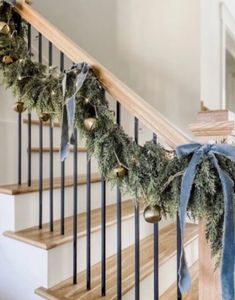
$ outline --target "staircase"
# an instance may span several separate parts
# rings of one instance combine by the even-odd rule
[[[182,299],[177,286],[177,263],[180,249],[177,241],[178,223],[171,219],[164,219],[158,224],[148,224],[143,217],[143,205],[136,206],[131,196],[122,196],[119,190],[108,185],[100,175],[98,165],[94,158],[89,159],[84,142],[78,137],[79,145],[71,148],[69,157],[64,164],[60,162],[59,152],[61,129],[59,123],[43,122],[38,120],[37,114],[20,113],[18,120],[18,139],[19,143],[18,160],[18,182],[0,186],[0,263],[2,272],[0,283],[0,299],[4,300],[43,299],[56,300],[74,299],[88,300],[103,299],[143,300],[156,299],[167,300]],[[168,149],[174,149],[177,145],[188,142],[188,138],[145,101],[128,88],[106,69],[71,41],[27,4],[23,4],[14,8],[27,23],[29,31],[28,39],[29,49],[35,52],[41,63],[45,54],[45,45],[49,45],[49,61],[58,66],[61,71],[65,68],[65,60],[70,64],[74,62],[86,61],[94,68],[107,92],[111,107],[115,110],[117,122],[140,144],[153,137]],[[184,299],[198,299],[198,225],[187,223],[184,243],[193,280],[191,291]],[[32,37],[35,31],[39,36],[36,43]]]

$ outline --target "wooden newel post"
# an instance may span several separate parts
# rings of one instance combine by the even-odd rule
[[[227,110],[217,110],[215,111],[203,111],[198,114],[196,123],[190,125],[190,128],[194,135],[196,141],[203,143],[213,142],[222,143],[231,143],[235,141],[235,115]],[[214,273],[214,268],[215,264],[213,259],[211,257],[211,252],[210,247],[205,238],[204,223],[202,219],[199,223],[199,300],[209,300],[207,299],[220,300],[221,298],[220,286],[219,273],[219,269]]]

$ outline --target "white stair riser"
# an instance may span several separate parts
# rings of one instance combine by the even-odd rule
[[[171,285],[177,281],[177,268],[176,270],[177,263],[177,259],[175,255],[168,260],[164,264],[160,265],[159,272],[159,295],[161,296]],[[153,273],[149,276],[140,282],[140,299],[145,300],[154,299],[153,290],[154,292],[153,281],[154,283]],[[187,259],[188,265],[189,267],[193,265],[198,259],[198,239],[195,239],[185,247],[185,251]],[[133,300],[135,291],[133,289],[123,296],[122,300]]]
[[[4,245],[4,252],[0,259],[1,266],[6,264],[7,271],[0,282],[0,295],[2,290],[9,290],[14,284],[14,288],[7,296],[4,300],[20,300],[25,299],[29,300],[40,299],[34,293],[35,289],[41,286],[50,287],[72,276],[72,267],[73,247],[71,242],[59,246],[48,251],[8,238],[0,237],[0,245]],[[133,244],[134,240],[134,218],[132,217],[122,222],[122,247],[124,248]],[[91,261],[92,265],[101,261],[101,234],[99,230],[91,234]],[[116,253],[116,225],[107,226],[106,237],[106,255],[108,257]],[[86,266],[86,236],[78,238],[78,272],[85,270]],[[142,217],[140,217],[140,237],[141,239],[152,233],[154,227],[150,224],[146,223]],[[161,228],[170,223],[165,220],[161,222]],[[22,273],[20,281],[16,274]],[[18,255],[15,255],[16,248]]]
[[[13,196],[2,194],[0,194],[0,211],[4,211],[4,215],[0,219],[0,232],[8,230],[18,231],[30,227],[38,225],[39,201],[39,195],[37,191],[36,193],[31,193]],[[99,183],[93,183],[91,187],[91,209],[99,208],[101,205],[101,184]],[[73,187],[65,188],[65,217],[73,215]],[[86,185],[80,185],[78,188],[78,213],[85,212],[86,210]],[[61,189],[54,189],[54,220],[60,219],[61,207]],[[50,199],[49,191],[43,191],[43,223],[49,223],[49,197]],[[107,186],[107,191],[106,195],[107,199],[107,206],[116,202],[116,190],[112,189]],[[127,199],[126,195],[123,199]]]
[[[47,251],[42,251],[41,249],[1,236],[0,239],[0,246],[1,252],[0,259],[1,269],[5,271],[0,273],[0,299],[3,300],[38,300],[42,299],[42,298],[34,294],[35,288],[42,285],[42,284],[47,285],[48,280],[47,275],[48,262]]]

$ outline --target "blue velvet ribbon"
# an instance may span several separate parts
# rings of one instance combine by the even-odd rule
[[[73,66],[70,70],[66,71],[62,82],[63,97],[65,97],[66,92],[67,80],[67,74],[72,71],[76,69],[80,71],[81,72],[77,75],[74,94],[70,97],[66,99],[64,108],[63,109],[62,127],[61,136],[61,147],[60,151],[61,161],[64,161],[67,157],[69,153],[69,147],[70,145],[74,145],[74,128],[75,124],[76,102],[76,96],[79,91],[83,85],[89,71],[89,67],[87,63],[81,63],[79,64],[73,65]]]
[[[184,173],[181,186],[180,203],[179,212],[180,234],[181,243],[182,243],[180,259],[180,263],[178,271],[179,277],[179,287],[182,294],[189,290],[191,283],[190,275],[187,267],[184,250],[183,249],[183,241],[187,211],[189,201],[194,179],[196,174],[196,169],[203,157],[208,156],[218,173],[222,186],[224,201],[224,213],[223,236],[223,246],[221,262],[221,270],[220,270],[222,297],[223,300],[235,300],[235,274],[234,276],[235,268],[235,230],[234,207],[234,183],[228,174],[228,173],[221,169],[215,154],[221,155],[235,162],[235,146],[222,144],[204,145],[196,143],[195,144],[191,144],[179,146],[176,151],[178,159],[192,154],[192,158],[187,168]]]

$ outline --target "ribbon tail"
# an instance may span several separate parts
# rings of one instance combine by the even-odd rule
[[[75,96],[81,88],[83,86],[84,82],[85,81],[89,71],[89,67],[87,63],[82,63],[80,67],[81,69],[81,71],[77,77],[76,83],[76,87]]]
[[[73,145],[74,145],[74,133],[75,115],[75,107],[76,105],[75,100],[75,96],[73,95],[72,97],[68,99],[66,105],[68,120],[69,139],[69,143]]]
[[[221,262],[221,270],[220,277],[221,275],[222,298],[224,300],[235,300],[235,274],[234,276],[235,270],[235,222],[234,217],[235,219],[234,212],[234,191],[233,187],[234,185],[232,180],[227,173],[222,170],[219,165],[215,155],[212,155],[213,161],[219,175],[221,182],[223,190],[224,202],[224,207],[225,211],[224,216],[223,241],[223,248]]]
[[[68,157],[69,151],[69,144],[74,145],[75,140],[74,133],[75,122],[76,106],[76,95],[83,85],[89,71],[89,66],[85,63],[80,64],[82,65],[76,66],[82,69],[81,70],[81,71],[77,77],[76,82],[76,90],[74,94],[69,98],[66,100],[66,104],[64,108],[63,115],[62,131],[61,140],[61,160],[63,161]],[[62,82],[63,97],[66,93],[67,78],[67,74],[66,72]]]
[[[69,151],[69,134],[68,121],[67,110],[65,106],[64,105],[63,112],[62,126],[61,137],[61,144],[60,153],[61,161],[63,161],[67,158]]]
[[[181,248],[180,251],[180,260],[178,272],[179,278],[179,288],[182,294],[188,291],[191,285],[191,280],[186,261],[184,250],[184,231],[187,212],[188,203],[190,198],[192,187],[196,172],[196,167],[201,162],[202,152],[195,151],[193,156],[185,172],[182,179],[180,199],[179,215],[180,233]]]
[[[66,93],[67,79],[67,73],[65,73],[65,74],[62,81],[62,88],[63,96],[64,98]]]

